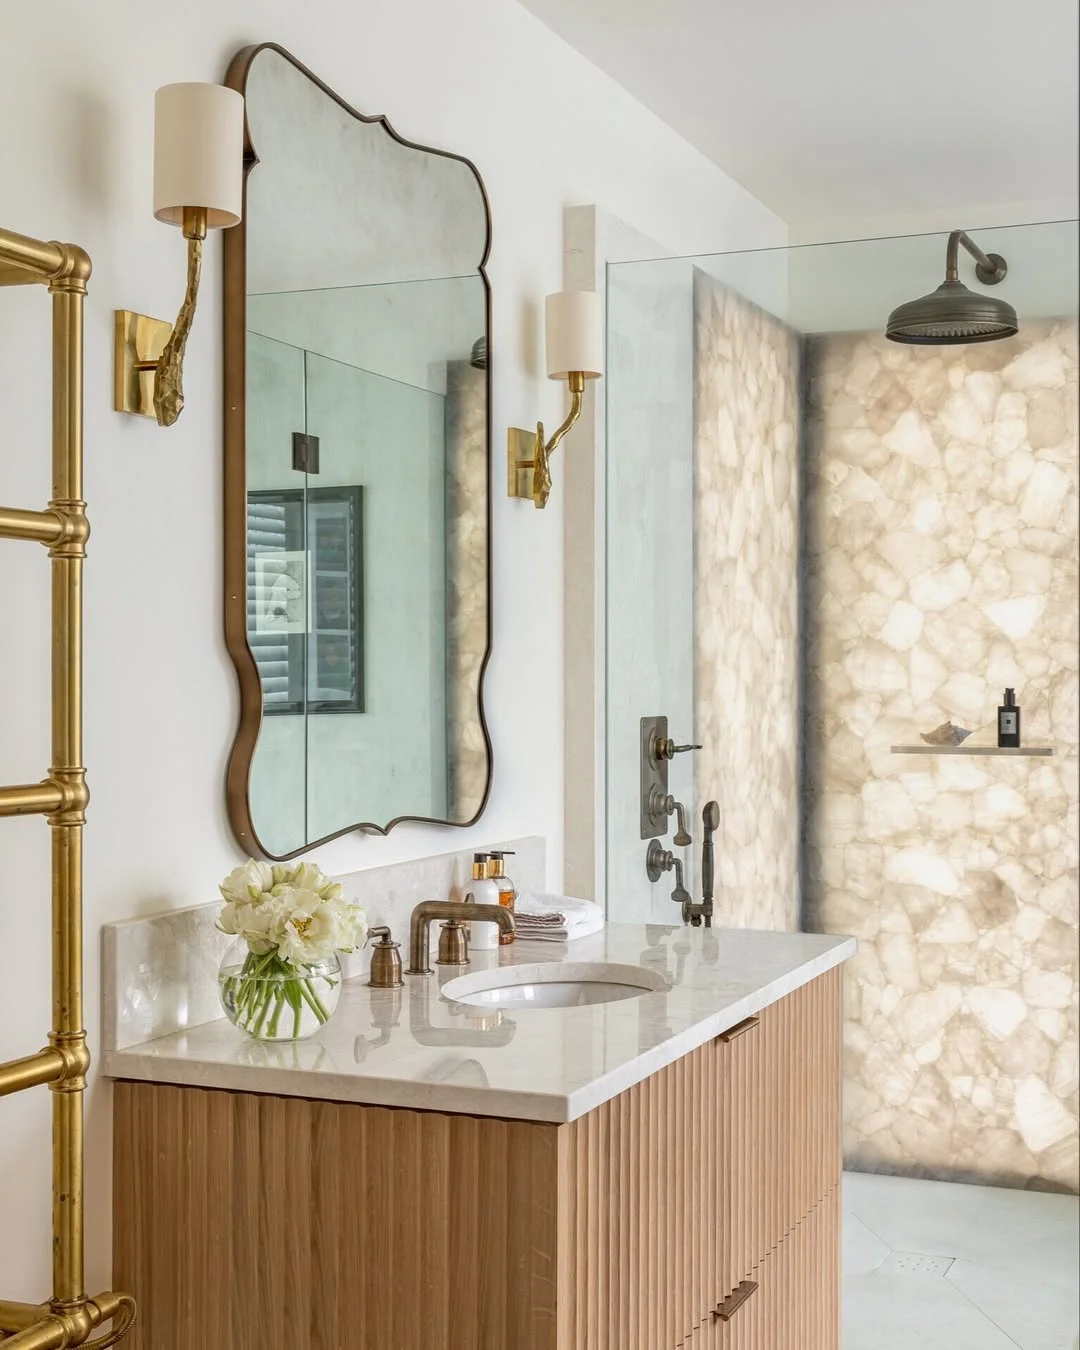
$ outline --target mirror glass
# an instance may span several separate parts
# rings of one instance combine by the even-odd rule
[[[243,497],[227,499],[227,548],[237,577],[237,538],[243,538],[245,585],[242,644],[230,642],[241,676],[244,723],[258,722],[257,739],[242,727],[230,772],[230,809],[237,832],[250,851],[283,858],[358,825],[383,831],[404,817],[467,825],[484,807],[490,774],[490,749],[481,705],[481,679],[489,647],[489,467],[488,286],[483,270],[489,239],[489,216],[481,180],[467,160],[403,142],[383,119],[358,116],[282,50],[267,45],[238,58],[243,72],[231,81],[245,93],[250,153],[244,223],[226,245],[226,322],[235,322],[236,269],[243,266]],[[227,356],[226,403],[234,393]],[[237,587],[227,586],[227,603],[238,604]]]

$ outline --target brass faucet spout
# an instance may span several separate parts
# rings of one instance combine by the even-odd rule
[[[423,901],[413,909],[410,921],[410,964],[406,973],[410,975],[426,975],[434,972],[428,963],[430,942],[429,933],[431,920],[439,919],[462,922],[479,921],[496,923],[501,932],[513,933],[515,928],[512,911],[507,907],[497,904],[479,904],[471,902],[435,901]]]

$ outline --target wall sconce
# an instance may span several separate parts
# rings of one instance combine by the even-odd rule
[[[201,272],[203,242],[209,229],[232,227],[242,219],[244,102],[240,93],[215,83],[177,83],[157,89],[155,101],[154,215],[158,220],[181,227],[188,246],[186,291],[175,325],[125,310],[116,311],[114,350],[114,410],[154,417],[162,427],[175,423],[184,405],[182,383],[184,352],[195,311]]]
[[[571,397],[571,406],[567,418],[547,441],[542,423],[538,423],[535,432],[513,427],[508,430],[508,496],[532,500],[538,510],[547,505],[551,490],[550,457],[580,416],[586,380],[599,378],[603,370],[603,321],[601,296],[595,291],[577,290],[548,295],[545,306],[547,370],[550,379],[567,381]]]

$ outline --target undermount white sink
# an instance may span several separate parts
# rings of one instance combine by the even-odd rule
[[[443,984],[441,992],[447,999],[472,1005],[503,1008],[569,1008],[629,999],[667,989],[668,982],[658,972],[627,964],[580,962],[550,962],[507,967],[460,976]]]

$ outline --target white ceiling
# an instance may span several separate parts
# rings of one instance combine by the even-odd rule
[[[1077,214],[1078,90],[1078,5],[1074,0],[648,0],[522,0],[529,9],[788,222],[794,239],[1071,217]]]

